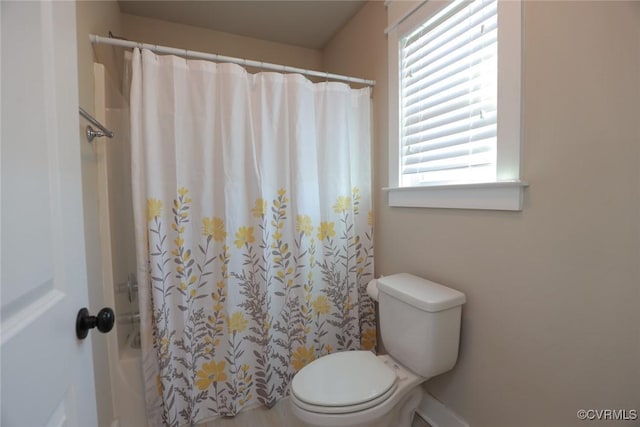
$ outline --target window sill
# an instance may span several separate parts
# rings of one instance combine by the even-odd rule
[[[494,210],[521,211],[524,188],[529,185],[523,181],[515,180],[513,181],[505,181],[482,183],[439,185],[434,185],[414,187],[388,187],[383,189],[388,195],[388,204],[392,207],[413,207],[436,208]]]

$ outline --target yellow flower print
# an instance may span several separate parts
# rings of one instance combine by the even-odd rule
[[[315,359],[314,345],[307,347],[302,346],[298,347],[293,354],[291,363],[296,371],[301,369]]]
[[[257,218],[259,218],[265,215],[267,210],[267,201],[261,198],[257,198],[255,203],[255,207],[251,210],[252,215]]]
[[[179,194],[183,196],[187,194],[188,193],[188,189],[184,187],[181,187],[178,191]]]
[[[212,361],[209,363],[203,363],[202,368],[196,372],[197,379],[196,380],[196,385],[202,392],[210,387],[212,383],[217,382],[222,382],[226,381],[227,377],[225,371],[225,363],[227,363],[223,360],[218,363]]]
[[[255,240],[253,233],[254,231],[253,227],[240,227],[235,235],[236,239],[234,242],[237,248],[241,248],[245,243],[253,243]]]
[[[371,227],[373,227],[374,223],[374,216],[373,211],[369,211],[368,218],[368,225]]]
[[[151,221],[156,217],[160,216],[162,208],[162,201],[158,199],[151,198],[147,200],[147,221]]]
[[[229,317],[227,317],[227,326],[230,333],[236,332],[241,333],[246,329],[248,324],[248,320],[244,316],[242,312],[238,311],[234,313]]]
[[[318,230],[317,238],[321,241],[327,239],[325,238],[333,237],[335,236],[334,223],[332,222],[321,222],[319,227]]]
[[[211,237],[218,242],[223,242],[227,235],[224,225],[224,221],[221,219],[216,217],[210,218],[205,218],[202,219],[203,225],[202,233],[204,236]]]
[[[330,307],[327,298],[323,295],[319,295],[312,303],[313,310],[319,315],[322,314],[328,314],[330,309]]]
[[[351,200],[349,197],[343,196],[339,196],[337,199],[336,203],[333,207],[335,213],[342,213],[350,209],[351,207]]]
[[[297,215],[296,231],[299,233],[302,233],[307,236],[311,235],[313,231],[313,227],[311,217],[307,215]]]
[[[376,329],[372,328],[371,329],[367,329],[362,335],[361,340],[361,344],[364,350],[371,350],[375,348],[377,338],[376,337]]]
[[[165,338],[163,338],[160,342],[160,354],[163,358],[168,356],[169,345],[170,343],[169,339]]]

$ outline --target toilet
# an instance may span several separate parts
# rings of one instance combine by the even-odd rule
[[[290,388],[290,409],[294,416],[307,427],[410,427],[416,409],[421,401],[423,393],[420,385],[430,378],[448,371],[454,367],[458,354],[461,314],[461,306],[467,301],[463,293],[407,273],[401,273],[380,278],[371,282],[368,288],[369,295],[379,303],[379,325],[382,341],[388,354],[376,356],[371,351],[352,351],[333,353],[315,360],[300,370],[293,378]]]

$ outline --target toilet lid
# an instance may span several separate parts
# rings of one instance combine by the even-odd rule
[[[392,388],[396,381],[396,374],[394,370],[369,351],[350,351],[336,353],[319,358],[306,366],[295,375],[291,384],[291,390],[295,397],[301,401],[312,405],[334,407],[356,405],[375,399],[384,394]]]

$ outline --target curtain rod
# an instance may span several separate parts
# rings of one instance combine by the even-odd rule
[[[111,38],[91,34],[89,37],[92,44],[105,44],[129,48],[135,48],[146,49],[161,54],[168,54],[218,62],[227,62],[241,65],[282,72],[297,73],[303,75],[367,85],[368,86],[375,86],[375,81],[330,73],[310,70],[265,62],[244,59],[183,49],[169,47],[126,40]]]

